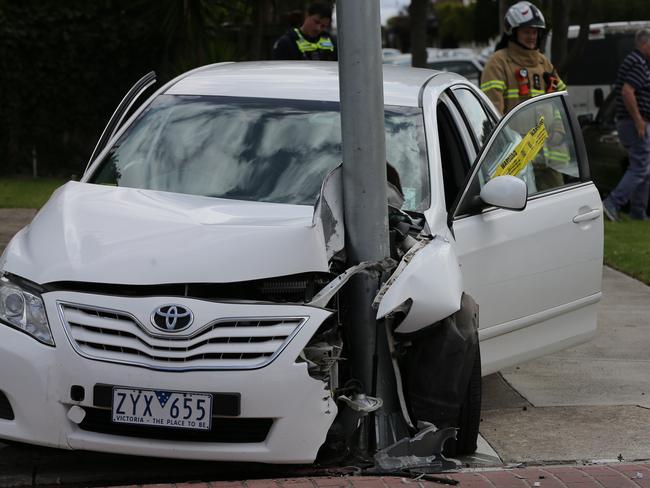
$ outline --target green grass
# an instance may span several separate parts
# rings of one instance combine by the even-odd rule
[[[34,179],[0,179],[0,208],[33,208],[38,209],[47,201],[54,190],[58,187],[66,182],[66,180],[60,179],[49,179],[45,178],[33,180]]]
[[[625,220],[621,222],[605,222],[605,251],[604,260],[607,265],[650,285],[650,222]]]

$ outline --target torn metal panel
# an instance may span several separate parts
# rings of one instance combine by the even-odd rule
[[[309,375],[313,378],[320,380],[326,383],[332,391],[338,388],[338,363],[341,358],[341,354],[343,346],[342,340],[337,335],[330,342],[322,341],[307,345],[299,356],[307,363]]]
[[[404,438],[392,445],[376,453],[374,458],[377,468],[382,471],[388,471],[407,470],[415,468],[427,468],[428,472],[452,470],[460,468],[460,463],[452,459],[448,459],[441,454],[446,440],[456,438],[456,428],[437,429],[431,425],[417,433],[413,438]]]
[[[369,396],[362,393],[356,393],[351,398],[344,395],[339,396],[338,400],[342,401],[353,410],[359,412],[366,414],[377,410],[383,406],[383,399]]]
[[[393,371],[396,379],[396,389],[401,412],[404,420],[410,429],[415,429],[414,425],[410,417],[404,393],[404,384],[402,380],[402,376],[399,364],[398,357],[395,345],[395,341],[388,321],[384,321],[387,341],[393,367]]]
[[[376,298],[374,304],[377,308],[377,319],[381,319],[394,312],[410,300],[411,305],[406,316],[394,332],[406,334],[412,333],[441,320],[459,310],[463,291],[462,278],[457,258],[449,241],[441,237],[437,236],[430,240],[424,240],[412,247],[404,257],[391,277],[382,288]]]
[[[344,214],[343,205],[342,172],[342,167],[340,164],[328,174],[323,182],[319,197],[314,207],[313,220],[313,224],[321,229],[325,240],[326,252],[328,260],[343,249],[345,245]]]
[[[318,293],[314,297],[307,305],[323,308],[334,296],[349,280],[354,275],[364,270],[373,268],[382,271],[390,270],[394,265],[394,261],[390,259],[387,259],[381,262],[374,262],[366,261],[349,268],[333,280]]]

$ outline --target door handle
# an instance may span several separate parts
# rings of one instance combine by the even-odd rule
[[[580,223],[596,219],[600,217],[602,213],[601,209],[592,209],[592,210],[576,215],[573,219],[573,223]]]

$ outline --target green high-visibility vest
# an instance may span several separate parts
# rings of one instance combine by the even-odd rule
[[[296,41],[297,46],[300,52],[304,54],[320,50],[325,51],[334,51],[334,47],[333,43],[329,37],[321,36],[317,42],[311,42],[306,40],[298,28],[293,28],[298,38]]]

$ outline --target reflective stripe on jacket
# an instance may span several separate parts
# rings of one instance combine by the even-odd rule
[[[490,58],[482,74],[480,88],[504,115],[522,101],[552,91],[560,91],[565,90],[566,86],[559,77],[556,70],[548,59],[537,50],[528,50],[513,42],[509,42],[508,47],[495,52]],[[547,79],[549,75],[554,76],[557,84],[556,89],[548,84]],[[526,73],[525,78],[521,72],[523,68]]]

